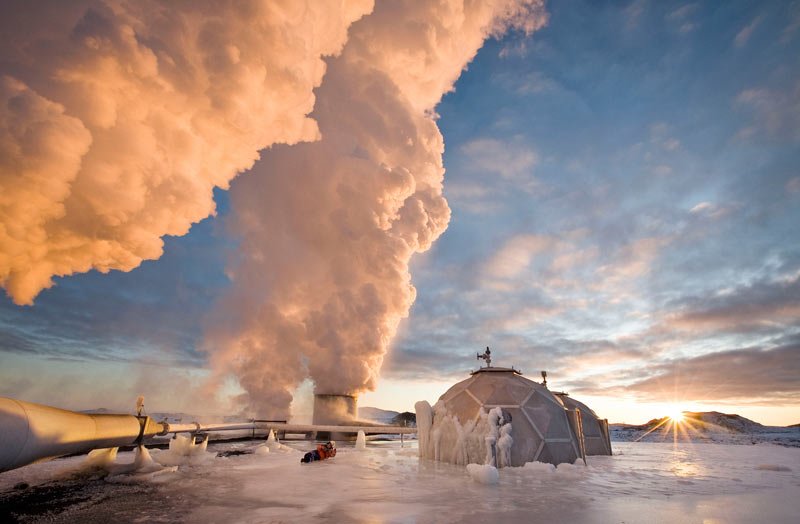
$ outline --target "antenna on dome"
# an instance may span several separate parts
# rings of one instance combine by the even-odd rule
[[[491,367],[491,352],[488,346],[487,345],[485,352],[482,354],[477,354],[476,357],[477,360],[481,360],[481,359],[486,361],[486,365],[487,367]]]
[[[543,370],[542,372],[541,370],[541,375],[543,379],[542,385],[546,387],[547,385],[547,372]]]

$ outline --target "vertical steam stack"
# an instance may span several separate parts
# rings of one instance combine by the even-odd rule
[[[357,411],[357,397],[351,395],[331,394],[315,394],[314,403],[313,424],[318,425],[350,425],[358,418]]]
[[[358,419],[357,402],[357,397],[352,395],[334,394],[315,394],[314,401],[313,424],[318,425],[351,425]],[[317,438],[322,440],[333,439],[345,440],[351,436],[342,434],[325,432],[318,432]]]

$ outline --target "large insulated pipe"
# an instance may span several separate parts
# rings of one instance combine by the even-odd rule
[[[280,423],[258,422],[210,424],[157,422],[149,417],[118,414],[85,414],[18,400],[0,397],[0,473],[36,462],[74,453],[84,453],[94,449],[135,445],[152,436],[174,433],[205,433],[215,431],[270,429],[304,432],[319,431],[335,432],[333,431],[399,434],[416,433],[416,428],[381,426],[301,425]],[[348,414],[354,413],[355,398],[344,402]]]
[[[164,432],[165,427],[149,418],[130,415],[84,414],[28,402],[0,397],[0,472],[23,466],[38,461],[74,453],[86,452],[93,449],[134,445],[146,438]]]

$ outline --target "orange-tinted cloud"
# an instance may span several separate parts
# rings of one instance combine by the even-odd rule
[[[163,235],[183,235],[196,222],[214,213],[213,187],[226,188],[236,174],[251,167],[261,149],[276,143],[295,143],[319,138],[317,124],[307,116],[314,106],[313,88],[319,85],[325,70],[323,56],[337,53],[344,44],[350,24],[372,9],[372,0],[182,2],[89,0],[82,2],[4,3],[0,26],[0,62],[4,65],[0,82],[0,284],[17,304],[31,304],[38,293],[53,284],[51,277],[89,271],[132,270],[144,260],[161,257]]]
[[[453,84],[488,36],[512,27],[530,31],[544,23],[541,1],[501,1],[466,3],[454,0],[380,1],[373,13],[353,25],[342,55],[330,61],[314,111],[322,136],[320,142],[270,149],[249,176],[238,180],[231,190],[232,231],[242,239],[240,256],[230,270],[234,286],[209,324],[208,344],[214,366],[221,377],[232,372],[243,387],[251,412],[269,416],[287,416],[291,391],[308,375],[313,379],[317,392],[351,394],[374,388],[386,353],[402,318],[407,316],[416,294],[408,268],[412,255],[428,250],[447,226],[451,212],[442,194],[444,140],[435,122],[434,107]]]

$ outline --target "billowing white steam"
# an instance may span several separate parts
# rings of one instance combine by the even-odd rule
[[[447,226],[451,212],[442,194],[444,144],[432,110],[487,38],[512,27],[531,32],[544,23],[545,17],[540,0],[387,0],[378,2],[373,13],[354,24],[342,55],[331,59],[312,116],[318,121],[322,139],[314,143],[272,147],[248,175],[233,185],[231,230],[242,238],[240,255],[230,270],[234,288],[222,302],[208,332],[208,343],[219,378],[233,372],[245,390],[250,410],[263,416],[285,417],[295,385],[310,375],[318,393],[355,394],[375,387],[382,361],[400,320],[407,315],[416,294],[407,268],[413,254],[427,250]]]
[[[321,56],[339,52],[346,39],[348,25],[372,9],[372,0],[170,0],[71,0],[45,2],[3,1],[0,14],[0,284],[17,304],[30,304],[41,290],[51,285],[53,276],[89,271],[129,270],[162,254],[162,235],[184,235],[192,224],[214,213],[213,187],[226,187],[233,177],[253,164],[262,148],[275,143],[294,143],[319,138],[317,124],[306,116],[314,106],[313,88],[319,84],[326,68]]]

